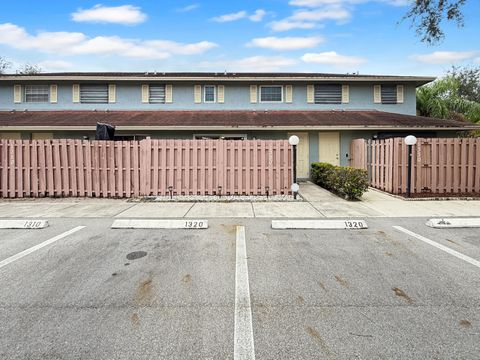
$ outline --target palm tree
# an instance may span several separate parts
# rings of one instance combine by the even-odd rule
[[[459,94],[459,90],[460,84],[458,80],[451,76],[447,76],[434,82],[433,84],[423,86],[417,90],[417,113],[422,116],[469,121],[476,123],[480,123],[480,103],[463,98]]]

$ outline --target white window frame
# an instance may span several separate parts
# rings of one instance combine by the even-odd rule
[[[248,139],[247,134],[242,134],[234,133],[230,134],[220,133],[196,133],[194,134],[193,135],[193,140],[201,140],[200,137],[220,137],[218,138],[225,137],[238,137],[239,139],[242,138],[245,140],[247,140]]]
[[[50,89],[50,85],[38,84],[28,84],[23,87],[24,92],[23,95],[23,99],[25,103],[34,104],[39,104],[50,103],[50,96],[51,98]],[[28,87],[32,87],[35,86],[43,86],[47,88],[48,97],[46,101],[27,101],[27,89]]]
[[[212,85],[208,84],[203,86],[203,99],[204,103],[216,103],[217,101],[217,87],[216,85]],[[207,101],[206,98],[206,88],[208,87],[213,87],[214,91],[214,100],[212,101]]]
[[[259,103],[274,103],[276,104],[285,102],[284,101],[284,86],[282,85],[260,85],[259,87],[259,91],[258,95],[259,99]],[[262,93],[261,89],[265,87],[277,87],[281,88],[281,100],[279,101],[263,101],[262,98]]]

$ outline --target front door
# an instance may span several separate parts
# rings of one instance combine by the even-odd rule
[[[339,132],[319,132],[319,162],[324,162],[329,163],[336,166],[340,165],[340,159],[339,161],[340,151],[340,136]]]
[[[289,133],[288,136],[296,135],[300,139],[299,143],[297,147],[297,178],[309,178],[309,166],[310,168],[309,159],[309,137],[307,132],[302,133]]]

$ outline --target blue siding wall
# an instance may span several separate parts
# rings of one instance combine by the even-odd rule
[[[373,83],[350,83],[350,102],[346,104],[307,104],[306,83],[296,83],[293,88],[293,103],[250,103],[250,83],[225,83],[225,104],[211,103],[194,104],[194,83],[173,83],[173,104],[141,104],[141,83],[123,83],[117,84],[117,98],[115,104],[73,104],[72,99],[72,83],[57,82],[58,88],[58,104],[44,103],[40,104],[26,103],[13,104],[13,83],[0,83],[0,110],[21,110],[25,109],[34,110],[90,110],[95,109],[102,110],[106,109],[117,110],[320,110],[343,109],[357,110],[366,109],[375,109],[383,111],[416,115],[415,85],[409,84],[404,84],[404,103],[392,105],[374,104],[373,99]]]

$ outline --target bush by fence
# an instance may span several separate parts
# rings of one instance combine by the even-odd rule
[[[322,187],[338,194],[344,196],[348,199],[359,199],[367,189],[369,185],[367,171],[365,170],[346,167],[334,166],[328,163],[312,163],[311,168],[311,178],[313,182]]]

